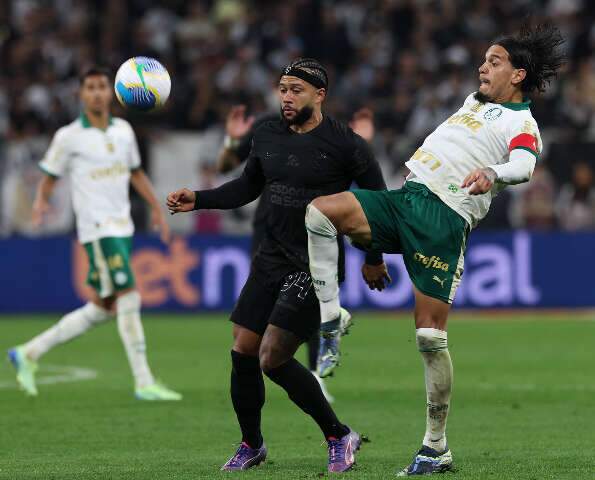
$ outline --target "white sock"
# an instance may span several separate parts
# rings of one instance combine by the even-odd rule
[[[116,298],[118,330],[126,351],[135,382],[135,388],[142,388],[154,383],[154,379],[150,370],[146,357],[146,347],[144,333],[140,317],[141,301],[141,296],[136,290]]]
[[[416,332],[416,339],[418,348],[424,360],[427,398],[427,410],[426,429],[423,444],[441,452],[446,448],[446,428],[453,378],[453,368],[447,344],[447,332],[432,328],[418,328]]]
[[[329,219],[313,205],[309,204],[306,211],[306,218],[305,222],[308,236],[309,265],[315,291],[320,303],[321,319],[322,324],[335,320],[340,316],[339,286],[338,281],[338,264],[339,250],[337,240],[337,230]]]
[[[29,341],[24,347],[25,353],[31,360],[36,361],[45,353],[55,346],[68,341],[84,333],[92,327],[110,318],[110,313],[102,308],[92,303],[87,303],[82,307],[69,313],[63,317],[54,325]]]

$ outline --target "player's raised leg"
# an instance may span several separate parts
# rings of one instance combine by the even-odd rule
[[[424,294],[415,287],[415,310],[416,342],[424,363],[425,379],[427,399],[426,414],[426,430],[421,447],[414,457],[412,463],[399,472],[398,476],[420,475],[445,472],[452,469],[452,454],[448,447],[446,437],[446,425],[450,404],[453,376],[453,367],[448,349],[446,328],[447,318],[450,308],[450,304]]]
[[[339,362],[339,345],[341,336],[347,332],[351,324],[351,315],[340,306],[338,268],[339,247],[337,241],[337,234],[348,235],[355,242],[364,246],[370,246],[371,240],[370,227],[360,204],[351,192],[344,192],[334,195],[319,197],[309,204],[306,213],[306,227],[308,235],[308,243],[309,263],[316,294],[319,300],[321,315],[321,341],[318,372],[322,378],[330,375]],[[384,264],[374,266],[365,264],[363,268],[364,277],[371,288],[384,289],[384,281],[389,279]]]
[[[34,396],[38,394],[35,379],[35,375],[37,368],[37,362],[40,357],[56,346],[71,340],[81,335],[94,326],[109,319],[111,315],[109,311],[95,303],[90,302],[85,305],[67,314],[51,327],[24,344],[10,349],[8,353],[10,360],[17,372],[17,381],[22,389],[29,395]]]

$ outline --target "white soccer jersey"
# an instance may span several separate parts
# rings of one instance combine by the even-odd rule
[[[473,228],[487,213],[492,199],[503,186],[497,184],[490,192],[480,195],[470,195],[460,186],[467,175],[476,169],[508,162],[510,152],[516,148],[522,148],[532,153],[537,157],[542,148],[538,127],[529,109],[530,101],[519,103],[479,103],[471,93],[459,110],[434,130],[406,164],[412,173],[412,179],[424,183],[446,204],[462,216]]]
[[[108,237],[125,237],[133,235],[134,227],[130,214],[129,188],[130,171],[140,167],[140,157],[135,135],[129,123],[120,118],[112,118],[106,131],[91,126],[85,115],[57,131],[45,156],[40,163],[41,170],[54,177],[68,175],[71,187],[74,210],[76,215],[79,242],[85,243]]]

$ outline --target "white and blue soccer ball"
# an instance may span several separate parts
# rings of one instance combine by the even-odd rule
[[[114,87],[116,95],[120,103],[128,109],[145,112],[157,110],[164,105],[168,98],[171,90],[171,80],[168,71],[161,63],[153,58],[140,56],[131,58],[122,64],[116,74]]]

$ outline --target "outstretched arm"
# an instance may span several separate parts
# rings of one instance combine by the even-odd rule
[[[240,207],[249,203],[256,199],[261,193],[264,187],[265,179],[257,159],[251,157],[248,162],[241,176],[214,189],[198,191],[192,191],[186,188],[170,193],[167,198],[167,205],[171,214],[201,209],[232,209]]]
[[[160,232],[161,239],[165,244],[169,243],[170,237],[170,228],[166,221],[160,205],[156,196],[151,182],[145,173],[140,167],[131,172],[131,183],[133,187],[144,200],[148,203],[151,208],[151,221],[154,228]]]
[[[469,195],[477,195],[487,193],[493,186],[496,183],[511,185],[527,182],[531,177],[536,164],[536,158],[534,154],[522,149],[516,149],[511,151],[508,162],[503,164],[493,165],[480,169],[475,170],[468,175],[464,180],[461,186],[463,188],[469,187]]]
[[[50,210],[49,200],[53,192],[57,179],[56,177],[48,175],[44,175],[38,184],[32,210],[32,223],[34,227],[40,226],[43,222],[43,217]]]

